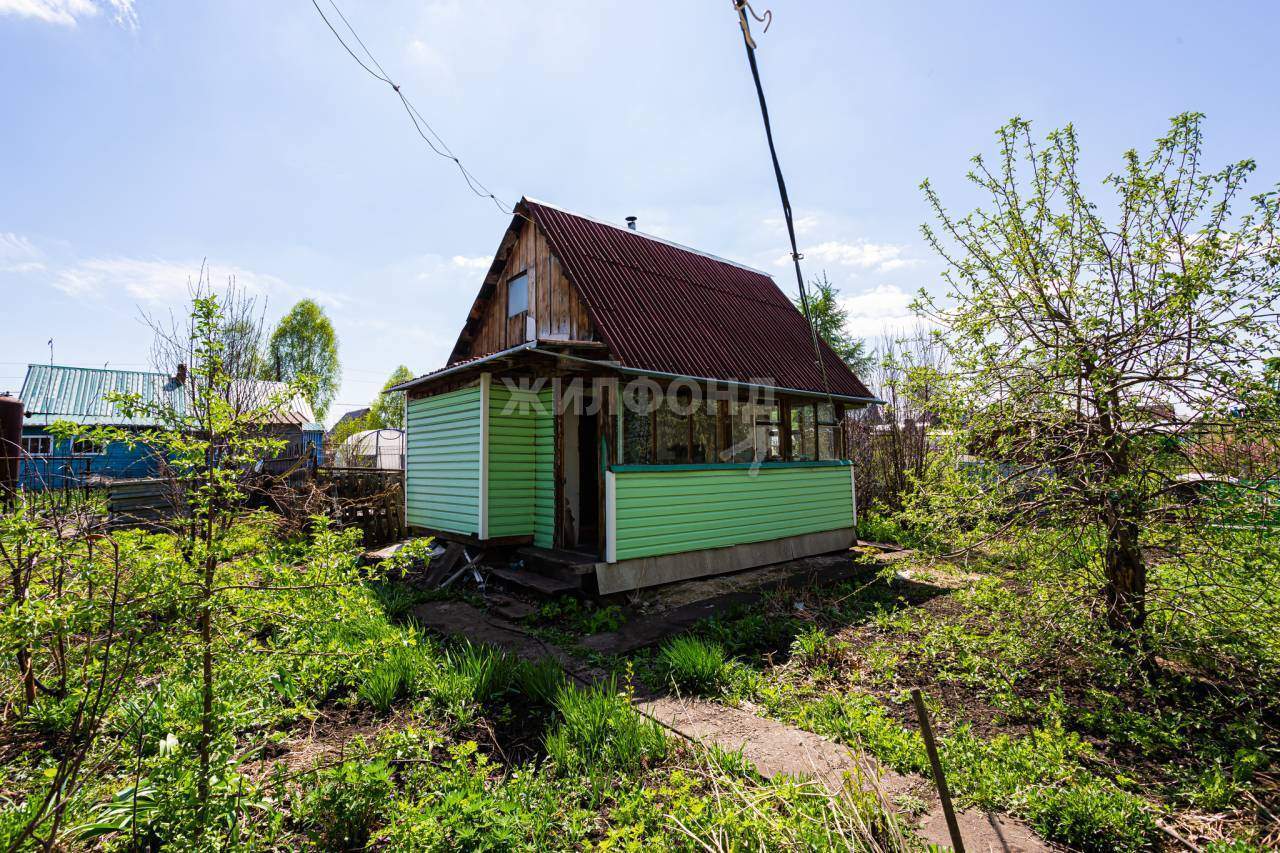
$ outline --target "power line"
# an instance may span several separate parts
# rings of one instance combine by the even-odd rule
[[[810,329],[815,358],[829,403],[835,409],[817,331],[812,319],[807,291],[799,262],[803,256],[798,250],[796,235],[791,207],[773,137],[766,99],[763,90],[755,55],[755,42],[751,34],[747,11],[758,21],[764,23],[766,33],[772,17],[768,10],[763,16],[758,15],[746,0],[730,0],[738,15],[746,52],[758,99],[773,167],[782,205],[803,312]]]
[[[367,57],[373,68],[357,54],[339,32],[316,0],[311,0],[314,7],[330,31],[350,56],[372,77],[390,86],[397,96],[419,135],[435,154],[454,163],[470,190],[479,197],[491,200],[501,213],[508,214],[511,208],[504,203],[469,171],[403,92],[399,84],[395,83],[352,26],[334,0],[327,1]]]

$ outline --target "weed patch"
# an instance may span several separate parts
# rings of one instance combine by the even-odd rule
[[[719,692],[723,682],[726,661],[724,649],[719,643],[687,635],[682,635],[667,640],[659,650],[657,664],[664,680],[678,689],[703,695],[711,695]]]
[[[665,733],[658,724],[643,717],[633,708],[630,695],[620,692],[612,681],[608,684],[584,688],[566,685],[557,694],[554,706],[560,721],[546,736],[545,746],[548,757],[565,773],[595,776],[603,772],[639,773],[665,757],[669,748]]]

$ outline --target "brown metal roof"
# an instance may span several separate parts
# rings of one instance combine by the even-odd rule
[[[578,287],[596,327],[617,363],[645,371],[768,385],[850,397],[872,398],[872,394],[827,344],[821,343],[828,388],[816,363],[809,325],[768,274],[622,227],[610,225],[524,198],[517,208],[542,228],[570,280]]]

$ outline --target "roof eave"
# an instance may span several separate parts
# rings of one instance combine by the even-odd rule
[[[702,383],[710,383],[747,388],[757,388],[799,396],[806,396],[823,399],[827,398],[864,405],[881,405],[887,402],[875,397],[862,397],[809,389],[802,389],[710,377],[704,377],[631,367],[615,361],[607,361],[576,356],[544,349],[534,349],[534,351],[554,357],[582,363],[588,363],[601,366],[624,374],[686,380]]]
[[[456,374],[516,353],[525,350],[535,349],[536,341],[529,341],[519,345],[450,367],[404,382],[386,389],[387,392],[406,391],[419,386],[430,383],[447,376]]]

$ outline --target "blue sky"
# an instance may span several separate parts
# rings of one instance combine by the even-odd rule
[[[330,419],[369,400],[397,363],[422,373],[443,363],[508,218],[469,192],[452,167],[426,150],[392,94],[353,64],[306,0],[179,2],[148,0],[0,0],[0,281],[6,330],[0,337],[0,389],[18,389],[26,362],[47,360],[50,337],[57,363],[146,367],[150,343],[138,311],[164,314],[182,303],[187,283],[207,257],[217,281],[230,275],[261,296],[272,321],[303,295],[324,303],[339,334],[345,378]],[[963,179],[970,156],[991,149],[994,129],[1013,114],[1031,119],[1041,131],[1073,121],[1081,136],[1088,175],[1101,177],[1128,147],[1144,148],[1180,110],[1206,112],[1208,163],[1255,157],[1255,191],[1280,181],[1280,53],[1273,48],[1280,10],[1274,2],[887,3],[777,0],[758,55],[810,274],[826,269],[852,310],[851,332],[868,338],[905,326],[911,293],[936,286],[939,265],[918,234],[928,216],[918,184],[929,176],[954,210],[973,206]],[[635,213],[643,230],[769,270],[792,292],[775,188],[738,30],[728,0],[424,2],[340,1],[343,10],[387,70],[477,176],[508,202],[524,194],[613,222]]]

